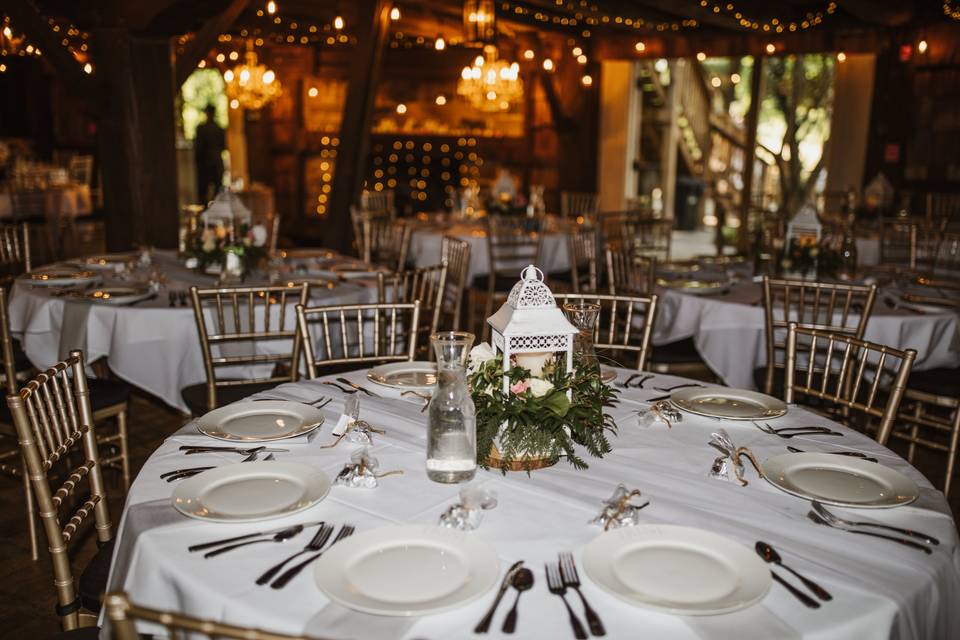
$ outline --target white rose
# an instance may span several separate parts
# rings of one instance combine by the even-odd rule
[[[268,234],[267,229],[262,225],[254,225],[251,230],[253,237],[253,242],[254,246],[259,247],[263,246],[267,243]]]
[[[555,387],[551,382],[538,378],[531,378],[527,381],[529,384],[529,389],[534,397],[543,397]]]
[[[484,342],[473,347],[470,352],[468,357],[469,361],[469,368],[471,371],[475,370],[488,361],[494,358],[496,354],[491,346],[488,343]]]

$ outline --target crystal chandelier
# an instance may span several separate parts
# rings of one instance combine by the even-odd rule
[[[226,92],[232,107],[235,99],[237,105],[248,110],[258,110],[281,95],[282,88],[273,71],[258,63],[257,55],[253,49],[252,43],[248,41],[245,63],[223,73],[226,84]]]
[[[511,63],[498,59],[496,46],[486,45],[483,50],[483,55],[477,56],[472,66],[464,67],[458,85],[458,94],[465,97],[473,107],[483,111],[494,112],[507,110],[523,97],[523,83],[519,76],[519,65],[515,62]]]

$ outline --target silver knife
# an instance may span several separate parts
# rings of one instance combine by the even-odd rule
[[[513,577],[517,570],[523,565],[524,561],[520,559],[509,568],[504,577],[499,590],[495,599],[487,613],[474,629],[474,633],[486,633],[489,629],[491,623],[496,610],[503,596],[509,587]]]
[[[343,377],[339,377],[335,379],[341,383],[349,386],[370,396],[379,397],[364,387],[357,384]]]
[[[251,538],[262,536],[272,535],[299,525],[288,525],[283,527],[279,527],[275,529],[224,539],[193,545],[188,547],[188,551],[193,552],[231,543],[245,540]],[[324,525],[324,521],[304,523],[301,526],[305,529],[310,527]]]
[[[242,448],[234,447],[217,447],[191,446],[183,445],[179,450],[185,452],[185,455],[213,452],[230,452],[244,454],[248,454],[252,448],[258,449],[257,453],[266,453],[289,452],[289,450],[285,449],[265,447]]]

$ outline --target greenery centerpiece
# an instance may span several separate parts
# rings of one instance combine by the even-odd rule
[[[220,276],[221,280],[240,280],[257,266],[267,255],[268,232],[264,226],[252,224],[252,215],[235,194],[225,187],[201,215],[202,223],[191,232],[186,243],[187,266]]]
[[[549,358],[538,375],[512,361],[507,371],[503,371],[503,354],[496,354],[488,344],[483,343],[473,348],[469,356],[468,379],[476,410],[478,464],[484,468],[495,467],[504,472],[511,470],[529,470],[554,464],[563,456],[577,469],[587,469],[587,463],[577,452],[575,445],[582,445],[590,456],[599,458],[612,450],[606,433],[616,433],[615,420],[603,410],[614,401],[618,392],[600,381],[599,369],[579,366],[579,361],[575,358],[573,371],[568,371],[562,358]],[[509,380],[509,390],[504,394],[502,384],[504,376]]]
[[[540,269],[532,265],[523,269],[520,281],[514,285],[504,305],[487,321],[491,329],[491,344],[480,344],[470,352],[468,378],[476,412],[478,464],[484,467],[494,466],[503,470],[530,470],[554,464],[564,455],[576,469],[586,468],[587,464],[574,448],[578,444],[586,448],[588,454],[600,458],[611,449],[606,433],[615,431],[614,420],[603,412],[603,407],[613,401],[615,392],[601,382],[599,367],[590,365],[574,351],[574,337],[580,333],[560,311]]]

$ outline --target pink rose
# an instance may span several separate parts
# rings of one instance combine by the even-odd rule
[[[516,383],[511,386],[510,389],[514,394],[520,394],[527,390],[530,384],[528,380],[524,380]]]

